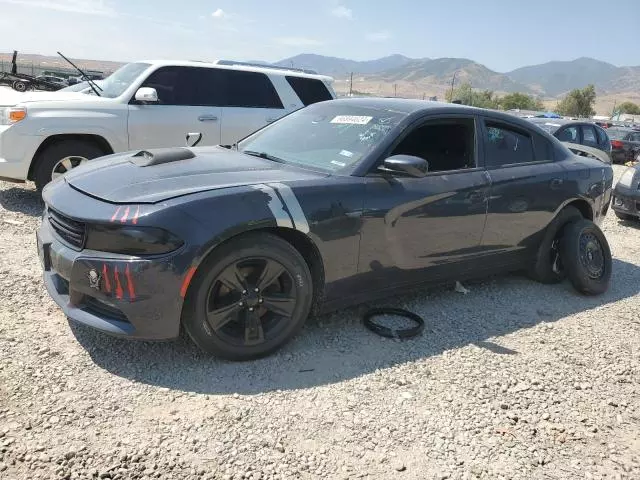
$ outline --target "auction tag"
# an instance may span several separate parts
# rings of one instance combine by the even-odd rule
[[[339,124],[345,124],[366,125],[371,121],[373,117],[369,116],[357,116],[341,115],[333,118],[330,123]]]

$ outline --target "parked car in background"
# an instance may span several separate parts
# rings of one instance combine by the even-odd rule
[[[66,80],[64,78],[51,75],[40,75],[35,77],[35,80],[39,80],[43,81],[60,85],[66,87],[68,84]]]
[[[525,269],[539,282],[554,283],[568,277],[579,292],[592,295],[606,291],[611,274],[611,253],[599,225],[609,208],[613,177],[612,167],[594,159],[577,157],[551,135],[509,114],[458,105],[397,99],[351,98],[318,103],[292,113],[231,146],[180,148],[123,153],[90,162],[49,184],[43,191],[46,211],[37,235],[47,291],[70,319],[103,331],[128,338],[165,339],[177,337],[181,325],[203,350],[239,361],[272,353],[300,331],[310,311],[327,311],[395,294],[426,283],[439,283]]]
[[[608,159],[607,163],[611,163],[611,151],[612,147],[607,131],[601,127],[590,122],[560,119],[536,118],[529,118],[528,120],[548,132],[561,141],[569,144],[586,146],[586,147],[599,150],[606,153]],[[575,152],[574,153],[584,154],[591,153],[587,151]]]
[[[95,94],[89,82],[85,81],[80,81],[82,82],[71,84],[71,85],[60,90],[57,92],[76,92],[90,94]],[[94,86],[98,87],[98,93],[100,90],[102,88],[103,82],[102,80],[96,80],[92,82]]]
[[[627,168],[623,173],[615,187],[612,197],[611,207],[618,218],[625,220],[640,219],[640,162]]]
[[[611,140],[612,150],[612,157],[613,163],[618,163],[623,164],[634,160],[640,151],[640,131],[629,127],[612,127],[607,129],[607,132]]]
[[[15,104],[0,106],[0,178],[13,181],[34,180],[39,191],[54,178],[87,161],[108,154],[136,149],[180,146],[185,144],[185,132],[202,132],[202,145],[232,144],[264,126],[293,111],[316,102],[335,98],[331,77],[307,73],[287,68],[163,60],[131,63],[124,66],[104,80],[94,96],[76,92],[33,93],[25,95]]]

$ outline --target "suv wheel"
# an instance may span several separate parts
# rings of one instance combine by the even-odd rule
[[[56,178],[68,172],[68,171],[89,160],[105,155],[105,153],[98,146],[91,142],[80,140],[65,140],[51,145],[46,148],[39,154],[35,168],[34,178],[38,191],[42,191],[45,185]]]

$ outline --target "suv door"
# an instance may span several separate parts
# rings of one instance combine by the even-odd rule
[[[487,220],[482,243],[487,250],[501,254],[500,258],[505,264],[517,263],[530,253],[528,249],[537,246],[539,237],[565,198],[565,185],[566,173],[560,164],[554,162],[552,144],[542,136],[509,122],[484,117],[482,122],[485,166],[491,180],[491,191],[488,208]]]
[[[192,132],[199,132],[203,134],[200,145],[216,145],[220,143],[221,109],[217,104],[215,81],[212,75],[216,70],[208,68],[169,66],[160,68],[151,73],[141,86],[155,88],[159,99],[158,103],[141,104],[134,99],[130,100],[128,121],[129,149],[184,146],[186,134]]]
[[[435,278],[456,278],[457,274],[470,268],[473,260],[477,258],[484,228],[489,190],[489,180],[482,168],[478,166],[478,155],[476,119],[469,115],[454,115],[422,120],[407,129],[379,160],[395,154],[410,154],[426,159],[433,170],[420,178],[380,172],[376,167],[366,178],[359,269],[368,279],[366,288],[385,288],[394,284],[407,284]]]
[[[221,144],[233,144],[257,130],[278,119],[286,113],[283,103],[276,89],[267,75],[263,73],[229,69],[217,69],[220,80],[220,103],[222,110]]]

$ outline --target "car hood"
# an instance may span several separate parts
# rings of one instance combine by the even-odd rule
[[[78,92],[61,92],[57,91],[49,92],[44,91],[40,92],[28,92],[22,93],[6,89],[0,92],[0,105],[5,105],[9,106],[19,104],[38,102],[55,101],[68,101],[72,100],[91,101],[100,101],[100,99],[105,100],[105,98]]]
[[[72,170],[61,178],[74,188],[90,196],[113,203],[153,203],[184,195],[210,190],[271,182],[282,182],[322,178],[328,175],[298,168],[247,155],[221,147],[199,147],[137,151],[111,155],[88,162]]]

